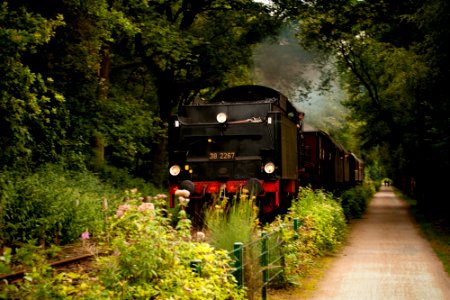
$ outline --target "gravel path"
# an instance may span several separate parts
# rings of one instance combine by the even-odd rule
[[[347,244],[334,260],[317,286],[316,290],[310,299],[375,300],[450,300],[450,278],[445,272],[441,263],[436,256],[428,242],[421,235],[417,226],[411,218],[406,204],[398,199],[389,187],[382,187],[380,191],[376,193],[363,219],[356,221],[352,228]]]

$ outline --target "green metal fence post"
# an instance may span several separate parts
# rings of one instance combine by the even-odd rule
[[[268,248],[268,237],[267,232],[263,231],[261,234],[262,240],[262,245],[261,252],[262,250],[261,256],[262,276],[263,285],[262,288],[262,300],[266,300],[267,298],[267,294],[268,272],[268,261],[269,257]]]
[[[299,235],[298,234],[298,230],[300,226],[300,222],[299,218],[294,218],[294,239],[298,239]]]
[[[281,224],[280,228],[281,240],[279,247],[280,248],[281,262],[282,272],[282,276],[283,282],[287,282],[285,273],[286,271],[285,251],[285,247],[284,247],[286,243],[284,237],[285,224]]]
[[[192,260],[190,263],[190,267],[192,268],[194,272],[198,274],[200,277],[202,272],[201,267],[201,260],[195,259],[197,260]]]
[[[238,288],[242,288],[244,284],[243,285],[244,273],[244,264],[243,247],[243,243],[239,242],[235,242],[234,245],[234,254],[236,258],[235,264],[234,265],[235,269],[233,272],[233,274],[236,279],[238,283]]]

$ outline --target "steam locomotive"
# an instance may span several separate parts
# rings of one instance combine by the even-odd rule
[[[178,115],[171,116],[169,127],[169,190],[171,207],[175,206],[175,191],[183,188],[190,192],[191,205],[194,212],[200,211],[204,205],[217,197],[230,196],[241,193],[245,189],[257,198],[261,215],[277,214],[286,211],[301,185],[334,190],[352,186],[363,180],[363,162],[340,146],[326,133],[303,123],[303,113],[298,111],[284,95],[272,88],[256,85],[242,85],[223,90],[207,103],[183,106]]]

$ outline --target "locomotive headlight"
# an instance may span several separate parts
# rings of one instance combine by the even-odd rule
[[[181,170],[180,166],[178,165],[174,165],[170,167],[169,171],[170,175],[175,176],[179,175]]]
[[[221,124],[226,122],[227,120],[227,115],[225,113],[221,112],[222,113],[218,113],[216,117],[216,119],[220,124],[221,122]]]
[[[275,171],[275,167],[274,163],[270,162],[268,164],[267,162],[264,166],[264,171],[268,174],[270,174],[274,172]]]

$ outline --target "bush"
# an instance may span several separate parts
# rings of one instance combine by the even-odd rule
[[[348,221],[352,219],[361,218],[366,210],[370,200],[375,192],[375,188],[368,184],[357,186],[342,193],[340,197],[341,199],[341,205],[343,209],[345,216]]]
[[[50,274],[45,266],[27,275],[30,280],[25,280],[16,287],[6,284],[0,296],[10,299],[158,299],[194,299],[198,300],[221,299],[245,299],[245,290],[237,288],[236,281],[232,275],[231,260],[226,251],[213,249],[208,243],[192,241],[190,234],[191,228],[185,214],[180,211],[179,231],[170,226],[162,194],[151,198],[150,202],[143,202],[136,188],[128,191],[129,200],[121,205],[114,216],[108,218],[108,226],[102,244],[108,254],[97,259],[94,268],[90,268],[91,273],[68,273]],[[197,269],[192,266],[194,260],[201,266]]]
[[[115,237],[111,240],[112,250],[117,254],[99,259],[99,277],[101,281],[109,291],[113,291],[115,295],[129,299],[143,298],[148,299],[238,299],[242,297],[231,274],[230,260],[226,251],[216,250],[206,243],[193,243],[184,233],[171,229],[168,219],[162,216],[158,210],[141,212],[135,207],[130,207],[124,215],[113,219],[109,232],[113,233]],[[201,265],[201,274],[195,273],[190,264],[195,259],[199,260]]]
[[[14,285],[6,283],[0,297],[7,299],[200,299],[245,299],[245,290],[237,288],[235,279],[231,274],[231,260],[226,251],[215,249],[206,243],[193,241],[189,234],[192,229],[186,216],[181,209],[178,230],[170,226],[165,208],[164,195],[159,195],[145,199],[152,202],[144,202],[135,188],[128,192],[129,199],[119,207],[115,215],[108,218],[108,227],[102,236],[104,239],[100,244],[108,254],[97,258],[94,268],[90,268],[91,273],[51,273],[46,262],[36,258],[37,254],[33,253],[34,260],[33,271],[25,275],[29,278]],[[0,261],[11,261],[8,251],[0,257]],[[200,268],[193,268],[192,264],[194,260]]]
[[[295,277],[305,275],[308,271],[309,267],[313,264],[317,257],[336,251],[345,238],[347,231],[347,226],[344,214],[339,202],[329,193],[322,190],[313,190],[309,188],[300,188],[298,196],[293,202],[288,214],[281,220],[272,224],[274,226],[279,226],[279,222],[286,224],[292,224],[294,219],[299,219],[301,226],[298,232],[298,238],[293,239],[293,232],[287,230],[284,238],[288,241],[285,246],[286,275],[290,281],[295,281]]]
[[[68,244],[78,238],[83,231],[88,230],[94,235],[99,233],[103,228],[106,216],[111,213],[121,200],[116,196],[120,193],[101,182],[98,178],[91,173],[85,172],[73,172],[67,171],[56,165],[48,165],[41,168],[34,174],[25,176],[12,172],[5,172],[0,175],[0,182],[2,190],[0,201],[1,206],[0,215],[0,224],[2,228],[0,236],[3,245],[15,245],[23,243],[46,244]]]
[[[108,165],[104,165],[101,169],[98,174],[102,181],[115,188],[121,190],[125,190],[131,188],[137,188],[142,194],[149,195],[156,194],[160,191],[153,185],[141,178],[133,177],[126,168],[117,168],[113,166]]]

